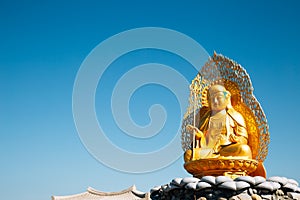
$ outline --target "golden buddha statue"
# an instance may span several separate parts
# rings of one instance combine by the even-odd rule
[[[198,144],[195,150],[195,155],[194,159],[213,158],[220,156],[237,156],[251,159],[252,155],[250,147],[247,145],[248,141],[248,133],[247,133],[245,121],[242,115],[231,106],[231,96],[230,92],[226,90],[224,86],[220,85],[212,85],[208,91],[208,97],[209,107],[204,107],[205,113],[201,116],[199,111],[196,118],[200,119],[197,127],[190,125],[187,126],[191,133],[195,132],[196,142]],[[192,150],[190,149],[185,152],[184,158],[185,162],[192,160]]]
[[[266,177],[266,171],[263,165],[265,159],[268,152],[269,134],[267,121],[263,111],[259,103],[254,96],[252,84],[249,76],[241,66],[235,62],[221,55],[215,53],[213,57],[208,60],[193,80],[190,86],[190,92],[189,105],[185,114],[182,125],[182,145],[184,152],[185,169],[190,173],[197,177],[201,177],[207,175],[219,176],[220,175],[227,175],[233,178],[239,176],[243,176],[247,175],[254,176],[262,176]]]

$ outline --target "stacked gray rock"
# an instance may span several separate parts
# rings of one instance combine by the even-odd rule
[[[242,199],[248,200],[257,199],[255,200],[264,199],[272,200],[291,199],[300,199],[300,189],[297,181],[283,177],[274,176],[266,179],[259,176],[254,177],[246,176],[242,176],[235,179],[234,180],[228,177],[224,176],[212,177],[214,176],[205,176],[200,179],[192,177],[180,178],[176,178],[166,185],[155,187],[150,191],[150,196],[152,200],[192,200],[212,200],[217,199],[221,200],[224,199],[235,200]]]

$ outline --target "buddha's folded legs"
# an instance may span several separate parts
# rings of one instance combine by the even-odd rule
[[[193,157],[193,151],[190,149],[187,150],[184,154],[184,161],[187,162],[192,160],[196,160],[204,158],[214,158],[219,156],[230,157],[243,157],[248,159],[252,159],[252,154],[251,150],[249,146],[245,144],[229,144],[231,145],[222,146],[219,152],[215,154],[212,154],[206,155],[208,153],[206,152],[200,148],[194,148],[194,153],[195,155]]]
[[[249,146],[245,144],[229,144],[231,145],[223,146],[222,146],[220,151],[219,152],[220,156],[225,156],[225,157],[229,156],[246,157],[249,159],[252,159],[252,154],[251,150]]]

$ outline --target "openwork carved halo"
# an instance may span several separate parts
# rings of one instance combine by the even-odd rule
[[[249,76],[243,67],[234,61],[219,54],[214,53],[214,56],[208,60],[197,75],[193,80],[190,86],[190,92],[189,105],[183,119],[182,128],[182,147],[184,151],[191,148],[192,139],[190,134],[187,133],[186,126],[189,124],[194,124],[194,114],[199,112],[202,107],[208,107],[209,105],[207,99],[208,90],[212,85],[219,84],[224,86],[231,94],[231,103],[234,108],[244,116],[246,122],[249,139],[247,139],[252,150],[253,158],[260,162],[264,161],[268,153],[269,133],[267,121],[264,113],[259,103],[253,94],[253,87]]]

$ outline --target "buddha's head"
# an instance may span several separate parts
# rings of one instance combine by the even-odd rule
[[[230,105],[230,99],[231,95],[229,91],[227,91],[225,87],[221,85],[214,85],[210,87],[208,91],[208,100],[211,110],[217,112],[226,109],[227,106]]]

